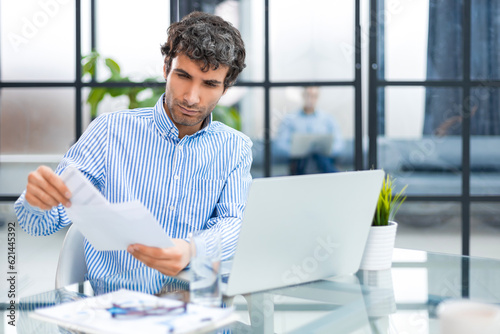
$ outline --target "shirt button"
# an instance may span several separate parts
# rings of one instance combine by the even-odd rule
[[[180,145],[179,144],[178,148],[181,152],[182,149],[182,146]]]
[[[173,211],[174,211],[175,207],[174,206],[170,206],[170,210]]]
[[[176,174],[174,177],[175,180],[178,180],[179,178],[178,174],[177,176]]]

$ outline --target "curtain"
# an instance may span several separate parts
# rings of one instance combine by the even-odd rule
[[[426,87],[425,106],[424,134],[431,135],[460,135],[463,117],[470,117],[471,125],[471,135],[500,135],[500,107],[499,90],[495,88],[479,87],[472,87],[470,96],[463,98],[461,88]],[[462,36],[463,0],[431,0],[429,4],[429,18],[427,62],[427,80],[463,80],[463,43]],[[471,70],[470,76],[472,80],[500,80],[500,1],[494,0],[472,0],[471,5]],[[471,110],[464,110],[461,104],[469,104],[468,100],[472,102]]]

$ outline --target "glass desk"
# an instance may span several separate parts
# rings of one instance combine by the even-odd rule
[[[436,316],[436,309],[440,302],[452,298],[469,298],[477,301],[500,304],[500,260],[465,257],[399,249],[395,249],[392,269],[381,271],[360,271],[355,275],[334,279],[325,280],[226,299],[225,303],[233,305],[241,319],[218,333],[387,333],[439,333],[439,322]],[[35,309],[120,289],[119,281],[123,278],[116,276],[72,285],[63,289],[51,291],[21,299],[18,304],[16,333],[68,333],[55,325],[30,318],[29,314]],[[187,297],[188,284],[168,278],[166,283],[158,294],[167,298],[183,299]],[[2,318],[6,318],[7,312],[4,304]],[[134,274],[132,270],[127,276]]]

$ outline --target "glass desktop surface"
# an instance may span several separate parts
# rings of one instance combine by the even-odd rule
[[[413,250],[395,249],[392,269],[380,271],[360,271],[354,275],[324,280],[225,299],[226,304],[233,304],[241,320],[230,325],[224,333],[309,333],[315,332],[338,333],[439,333],[439,323],[436,313],[437,306],[443,301],[452,298],[468,298],[476,301],[500,304],[500,260],[441,254]],[[28,315],[36,309],[117,290],[124,278],[132,280],[136,271],[72,285],[63,288],[24,298],[18,302],[16,333],[70,333],[53,324],[33,319]],[[188,299],[188,283],[165,277],[165,283],[157,295],[167,298]],[[5,304],[2,308],[2,318],[6,318]],[[142,289],[140,283],[136,289]],[[142,272],[140,278],[145,280]]]

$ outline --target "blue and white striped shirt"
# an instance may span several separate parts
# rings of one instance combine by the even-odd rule
[[[186,239],[189,233],[196,230],[207,230],[207,235],[217,230],[221,235],[222,259],[230,258],[235,250],[248,190],[251,180],[250,170],[252,159],[250,138],[219,122],[211,122],[195,134],[178,139],[178,130],[163,109],[163,95],[154,107],[116,112],[100,116],[91,124],[76,144],[71,147],[56,170],[59,175],[70,164],[83,172],[102,194],[112,203],[139,200],[150,210],[170,237]],[[71,223],[62,204],[47,211],[33,207],[26,202],[24,192],[14,206],[21,227],[30,235],[48,235]],[[85,253],[90,279],[111,275],[139,267],[144,265],[125,251],[96,251],[89,242],[85,239]]]

